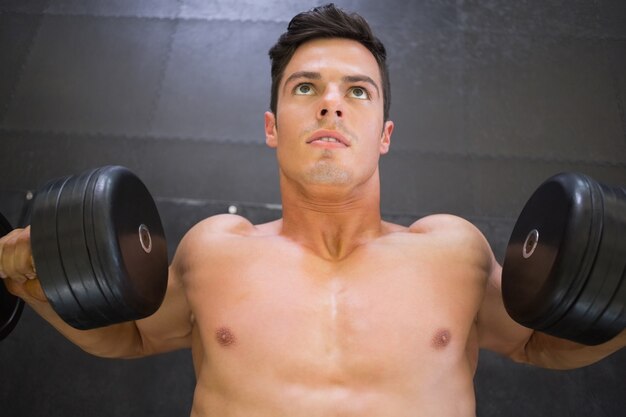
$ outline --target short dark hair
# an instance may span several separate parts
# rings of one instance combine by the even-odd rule
[[[269,51],[271,62],[271,92],[270,109],[275,115],[277,110],[278,88],[286,67],[298,47],[308,41],[321,38],[344,38],[358,41],[370,51],[378,63],[383,86],[383,111],[384,121],[388,121],[390,102],[390,83],[386,58],[386,51],[383,44],[373,33],[369,25],[364,18],[355,13],[348,13],[338,8],[331,3],[326,5],[313,8],[312,10],[300,13],[293,18],[288,25],[287,31],[280,36],[277,42]]]

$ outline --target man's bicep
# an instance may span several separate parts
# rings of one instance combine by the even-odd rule
[[[186,296],[184,287],[175,267],[170,266],[169,270],[167,290],[163,301],[158,310],[152,315],[136,322],[142,340],[144,355],[150,355],[190,347],[191,343],[191,313]]]
[[[517,361],[526,362],[525,347],[533,333],[533,330],[523,327],[512,319],[508,314],[504,306],[501,289],[501,279],[502,267],[493,259],[485,290],[484,297],[477,318],[477,328],[480,347],[499,353]]]
[[[193,226],[185,235],[178,245],[175,256],[169,269],[167,290],[163,303],[156,313],[145,319],[136,322],[143,344],[143,352],[147,355],[191,347],[191,341],[193,322],[193,313],[187,297],[186,288],[196,275],[198,270],[204,273],[200,275],[206,278],[207,274],[206,265],[212,265],[212,260],[220,245],[224,236],[230,236],[233,231],[252,227],[250,223],[241,217],[232,215],[217,215],[208,218]]]

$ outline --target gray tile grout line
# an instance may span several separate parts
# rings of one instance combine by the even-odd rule
[[[37,13],[38,19],[37,25],[30,38],[26,52],[20,64],[13,86],[8,95],[8,99],[5,106],[0,109],[0,124],[4,122],[10,108],[11,104],[16,96],[16,92],[21,80],[27,63],[30,59],[34,43],[39,34],[45,15],[42,13]],[[49,7],[51,0],[47,0],[45,10]],[[0,14],[5,13],[0,10]]]
[[[603,39],[601,43],[604,58],[608,67],[610,75],[612,78],[616,104],[622,130],[623,145],[626,146],[626,115],[624,107],[624,99],[620,91],[620,86],[618,74],[616,73],[613,59],[608,49],[607,41],[611,39]],[[597,6],[596,23],[596,29],[599,29],[601,25],[600,16],[602,5],[599,0],[594,0]]]
[[[148,119],[148,131],[152,132],[156,113],[162,96],[163,83],[166,76],[170,61],[175,37],[178,32],[178,29],[180,20],[176,18],[172,29],[169,36],[165,55],[161,63],[161,67],[156,89],[156,93],[152,101]],[[178,7],[177,14],[178,16],[180,14],[182,7],[182,0],[177,0]]]
[[[271,24],[278,23],[287,25],[288,21],[279,19],[256,19],[220,18],[202,17],[180,16],[157,16],[130,14],[106,14],[84,13],[66,13],[43,11],[45,12],[33,12],[13,11],[0,8],[0,13],[26,15],[39,15],[55,17],[78,17],[91,18],[114,19],[134,19],[157,20],[199,21],[222,22],[251,23],[267,23]]]
[[[253,23],[282,24],[287,25],[289,21],[281,19],[228,18],[224,17],[212,18],[208,16],[156,16],[132,14],[107,14],[59,12],[52,12],[48,11],[40,12],[32,12],[18,11],[0,8],[0,13],[31,15],[63,16],[74,17],[124,19],[169,20],[192,21],[226,22],[247,23]],[[593,36],[583,35],[578,35],[575,32],[571,33],[549,32],[496,30],[486,30],[478,26],[466,25],[464,22],[461,28],[449,27],[444,27],[434,30],[425,30],[425,32],[434,31],[448,31],[450,30],[476,34],[491,34],[497,36],[508,35],[531,36],[596,40],[600,39],[615,40],[626,40],[626,36],[615,36],[599,33]],[[371,23],[372,27],[385,30],[393,30],[395,26],[391,25]]]

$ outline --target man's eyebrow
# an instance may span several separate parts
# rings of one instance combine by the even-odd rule
[[[289,85],[287,84],[296,79],[303,78],[313,80],[317,80],[321,79],[321,75],[319,72],[307,71],[297,71],[290,75],[285,81],[284,86]]]
[[[342,81],[347,83],[351,83],[364,82],[370,84],[376,89],[376,94],[380,95],[379,89],[377,84],[376,83],[371,77],[364,75],[348,75],[343,77],[342,76]]]

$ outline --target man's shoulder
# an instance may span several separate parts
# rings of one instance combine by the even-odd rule
[[[188,230],[179,243],[176,252],[176,258],[183,260],[196,255],[201,254],[204,256],[209,253],[223,253],[223,251],[231,251],[235,248],[241,248],[245,239],[257,236],[270,234],[272,229],[271,223],[260,225],[254,225],[247,219],[239,215],[227,214],[219,214],[207,218],[199,222]]]
[[[433,238],[429,242],[436,246],[438,242],[443,245],[449,250],[455,250],[468,251],[471,247],[481,252],[490,253],[490,249],[489,244],[483,233],[471,222],[461,217],[448,214],[436,214],[424,217],[418,220],[409,226],[408,232]]]
[[[199,222],[188,231],[184,238],[194,240],[201,239],[225,238],[229,236],[234,237],[248,237],[271,233],[271,230],[276,229],[272,226],[277,222],[272,222],[259,225],[255,225],[244,217],[232,214],[219,214],[207,218]]]
[[[490,245],[483,233],[471,222],[458,216],[445,214],[428,215],[416,221],[408,229],[408,234],[412,234],[423,243],[427,245],[427,250],[444,255],[452,263],[459,265],[466,265],[473,264],[478,265],[481,270],[487,271],[491,268],[493,255]],[[416,244],[416,248],[423,251],[423,245]]]
[[[469,221],[458,216],[447,214],[434,214],[419,219],[409,226],[408,231],[415,233],[450,234],[460,235],[467,235],[467,237],[482,235],[480,231]]]
[[[385,225],[388,233],[385,235],[397,241],[414,243],[416,248],[421,248],[424,243],[433,250],[439,248],[448,252],[453,251],[465,251],[471,248],[475,248],[484,251],[489,248],[489,244],[481,231],[473,224],[469,221],[458,216],[446,214],[435,214],[420,218],[407,227],[388,223]]]
[[[188,233],[192,235],[219,234],[240,234],[244,235],[253,231],[254,225],[247,219],[241,216],[233,214],[217,214],[209,217],[199,222],[190,229]]]

